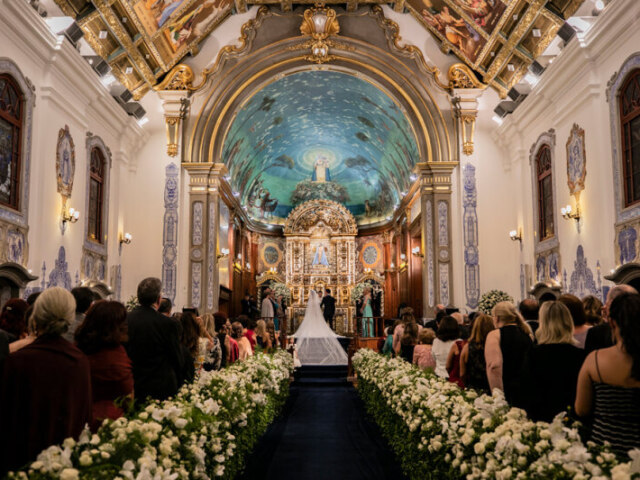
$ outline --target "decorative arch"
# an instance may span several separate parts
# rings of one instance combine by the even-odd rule
[[[16,204],[12,206],[6,205],[0,205],[0,261],[13,262],[26,265],[28,260],[28,221],[30,180],[31,148],[33,117],[33,110],[35,106],[35,88],[29,79],[23,75],[19,67],[11,60],[7,58],[0,58],[0,74],[5,74],[20,91],[22,112],[21,117],[19,154]]]
[[[109,208],[110,172],[112,161],[112,155],[110,150],[99,136],[95,136],[91,132],[87,132],[86,145],[87,159],[85,208],[84,223],[84,234],[83,253],[81,263],[81,278],[96,281],[102,281],[106,280],[107,265]],[[90,189],[92,174],[92,163],[96,150],[100,155],[101,159],[104,163],[102,175],[102,193],[100,227],[100,239],[90,239],[89,215],[90,203]]]
[[[284,229],[284,235],[312,235],[319,224],[330,230],[329,235],[357,235],[357,225],[354,217],[344,206],[336,202],[320,199],[306,202],[298,206],[290,213],[285,222]]]

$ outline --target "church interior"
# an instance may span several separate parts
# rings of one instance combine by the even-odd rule
[[[232,319],[250,313],[263,320],[278,318],[276,343],[294,350],[296,331],[308,316],[310,291],[334,297],[330,326],[349,354],[343,380],[334,378],[331,368],[298,368],[296,352],[248,360],[256,369],[215,373],[231,394],[239,371],[261,387],[246,394],[249,424],[232,423],[222,441],[212,429],[202,434],[220,445],[194,444],[183,465],[168,453],[136,452],[132,463],[94,473],[101,460],[78,440],[21,470],[34,478],[287,478],[288,473],[300,478],[640,478],[640,437],[634,432],[635,454],[608,449],[600,453],[549,417],[554,441],[512,457],[499,448],[500,422],[526,444],[548,438],[527,408],[495,394],[490,373],[486,406],[451,382],[438,386],[420,368],[405,364],[382,356],[382,344],[397,333],[395,321],[410,314],[422,333],[433,320],[456,313],[470,332],[476,311],[501,319],[494,307],[501,299],[513,304],[554,302],[564,295],[610,304],[619,286],[640,287],[640,2],[631,0],[303,0],[0,0],[0,306],[55,288],[87,287],[100,299],[140,308],[142,279],[158,278],[173,310]],[[368,447],[366,459],[341,436],[342,450],[324,468],[316,446],[308,466],[290,467],[285,450],[303,448],[268,424],[294,412],[292,398],[307,395],[322,409],[316,384],[341,391],[340,403],[364,402],[361,440]],[[180,392],[181,415],[204,431],[219,420],[212,406],[199,406],[209,389],[196,398]],[[468,420],[468,438],[428,424],[455,416],[470,419],[475,413],[499,420]],[[635,407],[640,407],[637,347],[640,333],[636,328],[630,375]],[[148,441],[150,449],[164,438],[191,438],[165,408],[158,423],[171,422],[171,435]],[[261,377],[260,369],[273,369],[273,381],[283,386],[295,377],[290,398]],[[309,414],[295,432],[316,428],[322,431],[322,422]],[[397,400],[401,375],[418,390]],[[413,454],[404,452],[398,431],[417,442]],[[284,309],[264,314],[270,293]],[[243,461],[254,455],[271,465],[267,470]],[[435,404],[420,382],[442,397]],[[8,394],[0,385],[0,412]],[[190,417],[195,404],[206,413]],[[560,436],[574,447],[559,448]],[[116,419],[108,434],[117,438]],[[637,408],[630,423],[640,425]],[[112,458],[120,451],[100,450]]]

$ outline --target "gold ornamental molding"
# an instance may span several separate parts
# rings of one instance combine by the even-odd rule
[[[161,83],[154,87],[155,91],[164,90],[192,90],[194,77],[193,69],[185,64],[178,64],[169,72]]]
[[[322,4],[317,4],[313,7],[305,10],[300,28],[302,35],[312,37],[309,41],[304,43],[301,47],[310,49],[311,54],[306,56],[305,60],[313,63],[320,64],[334,60],[336,57],[330,54],[330,48],[336,46],[334,42],[328,38],[339,33],[340,29],[335,10],[327,7]]]
[[[449,68],[447,76],[448,78],[448,89],[450,90],[464,88],[476,88],[485,89],[488,85],[481,83],[471,69],[466,65],[462,63],[456,63]]]

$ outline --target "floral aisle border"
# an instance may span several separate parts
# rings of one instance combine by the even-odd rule
[[[70,438],[64,441],[62,446],[52,446],[42,452],[37,459],[22,471],[8,475],[12,479],[62,479],[66,480],[95,479],[161,479],[165,480],[188,479],[232,478],[242,470],[245,458],[276,415],[288,396],[288,384],[294,361],[289,353],[280,351],[272,355],[259,354],[221,371],[201,373],[194,383],[184,386],[174,398],[164,401],[152,401],[142,410],[131,416],[105,422],[94,435],[85,429],[78,442]]]
[[[567,427],[559,415],[552,423],[532,422],[521,409],[511,408],[500,393],[490,396],[459,389],[457,385],[443,380],[417,368],[400,359],[390,359],[367,349],[360,349],[353,358],[353,364],[359,378],[358,390],[365,403],[400,460],[405,473],[412,479],[439,478],[476,480],[488,478],[502,480],[516,478],[539,479],[627,479],[640,477],[640,450],[632,451],[633,462],[620,463],[610,451],[591,445],[586,446],[581,442],[577,429]]]

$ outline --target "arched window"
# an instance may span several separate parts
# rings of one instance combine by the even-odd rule
[[[90,161],[89,190],[88,234],[89,239],[93,240],[99,243],[103,243],[103,214],[104,194],[105,172],[105,161],[104,156],[100,148],[94,147],[91,151]]]
[[[539,149],[536,156],[537,190],[538,204],[538,215],[539,223],[540,241],[553,237],[554,233],[553,198],[552,170],[551,155],[551,150],[549,145],[543,144]]]
[[[620,89],[619,103],[622,140],[623,176],[625,195],[625,208],[640,201],[640,69],[635,69],[628,77]]]
[[[20,208],[19,201],[22,133],[23,127],[23,94],[13,77],[7,74],[0,74],[0,203],[17,210]]]

